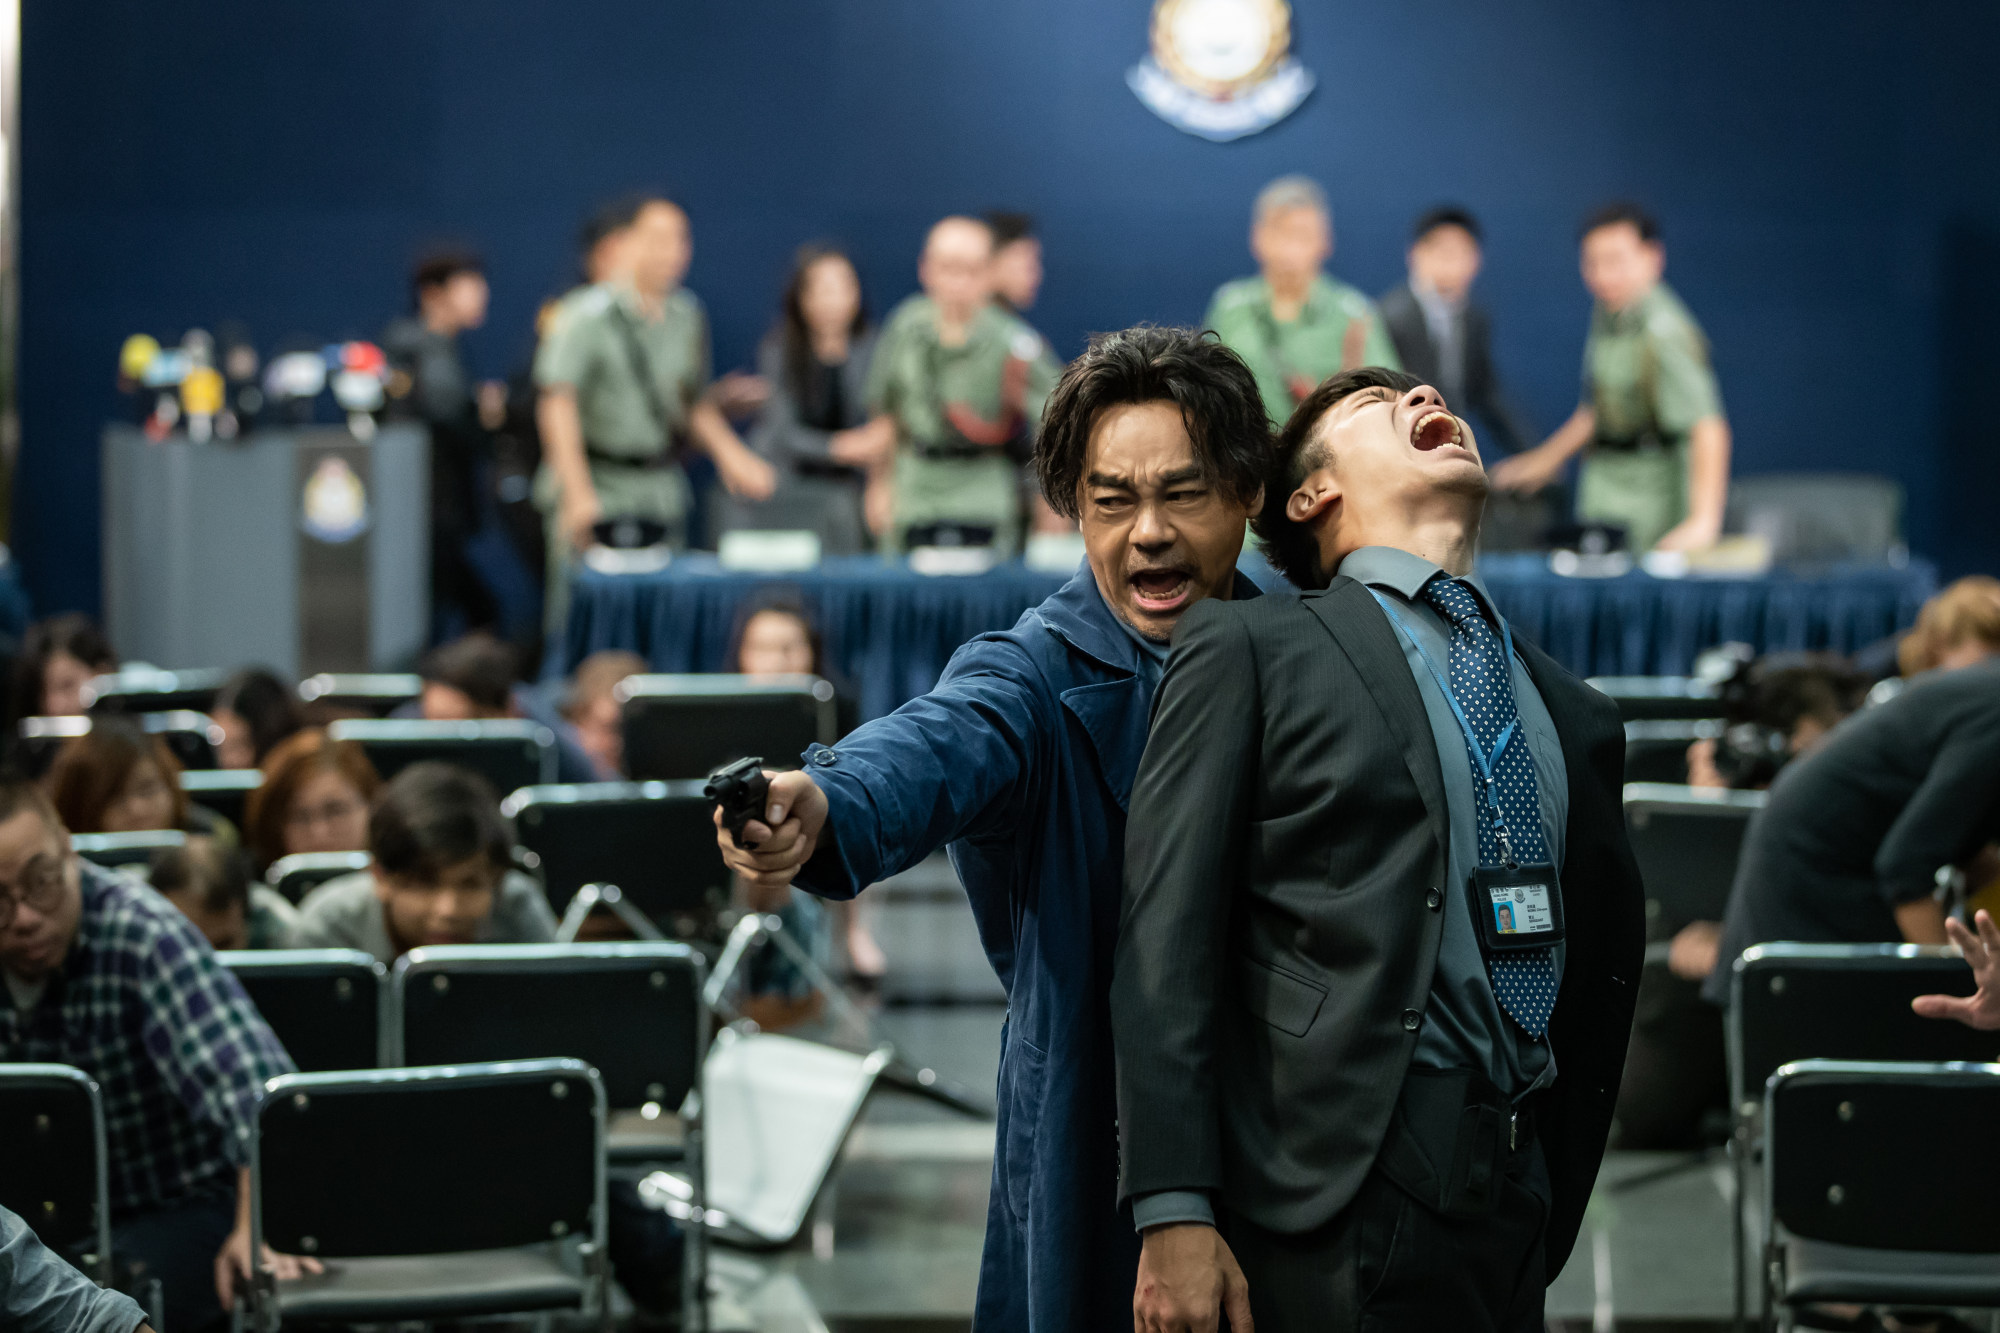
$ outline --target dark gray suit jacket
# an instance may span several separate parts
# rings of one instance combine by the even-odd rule
[[[1132,798],[1127,834],[1126,885],[1111,996],[1118,1071],[1123,1198],[1174,1188],[1211,1191],[1226,1209],[1279,1232],[1300,1233],[1326,1223],[1353,1198],[1378,1151],[1416,1041],[1442,934],[1431,894],[1463,891],[1446,883],[1448,816],[1437,750],[1415,682],[1389,622],[1361,583],[1338,577],[1326,591],[1240,603],[1201,601],[1182,618]],[[1546,1244],[1551,1278],[1569,1255],[1602,1154],[1622,1069],[1643,950],[1642,891],[1621,818],[1624,734],[1614,705],[1527,643],[1516,642],[1558,732],[1571,787],[1564,880],[1568,963],[1549,1033],[1560,1076],[1539,1102],[1538,1123],[1554,1194]]]
[[[1490,321],[1483,307],[1469,301],[1464,312],[1463,383],[1450,407],[1461,413],[1473,412],[1500,438],[1496,441],[1506,453],[1517,453],[1536,444],[1521,416],[1502,389],[1492,358]],[[1440,384],[1440,356],[1421,307],[1407,281],[1385,294],[1378,303],[1384,324],[1405,370],[1450,396],[1453,390]]]

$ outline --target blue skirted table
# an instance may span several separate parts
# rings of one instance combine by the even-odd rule
[[[862,718],[879,717],[931,688],[955,649],[978,633],[1007,628],[1069,577],[1010,564],[976,576],[925,576],[898,562],[869,557],[830,559],[811,571],[784,577],[725,570],[711,557],[696,553],[655,574],[579,573],[558,665],[566,672],[591,653],[609,648],[635,651],[660,672],[721,671],[739,608],[746,599],[778,586],[794,591],[817,616],[830,668],[856,690]],[[1482,561],[1481,574],[1520,636],[1531,639],[1571,669],[1585,675],[1685,675],[1701,650],[1728,639],[1748,642],[1761,651],[1855,650],[1908,626],[1937,581],[1930,564],[1776,573],[1758,578],[1661,580],[1636,572],[1612,580],[1556,576],[1541,556],[1509,554]]]

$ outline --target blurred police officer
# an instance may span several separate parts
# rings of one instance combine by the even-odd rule
[[[1369,364],[1398,370],[1402,364],[1373,303],[1361,291],[1322,272],[1335,247],[1331,212],[1322,187],[1303,175],[1289,175],[1269,183],[1255,199],[1250,244],[1261,274],[1226,283],[1215,292],[1204,322],[1250,365],[1272,421],[1282,423],[1319,382],[1338,371]]]
[[[869,515],[892,549],[905,548],[914,532],[952,526],[967,534],[984,529],[1003,551],[1014,548],[1020,528],[1018,477],[1061,369],[1038,333],[994,301],[993,234],[986,222],[954,215],[936,223],[928,236],[918,270],[922,291],[893,310],[879,338],[870,375],[868,401],[877,417],[892,420],[894,432],[881,431]]]
[[[675,452],[681,438],[710,456],[725,487],[741,497],[765,499],[775,486],[772,468],[744,445],[709,395],[711,358],[709,326],[700,300],[680,286],[693,253],[688,219],[678,204],[650,196],[637,206],[621,244],[622,264],[612,278],[557,307],[534,366],[545,460],[535,489],[549,526],[547,625],[559,633],[568,607],[567,582],[575,554],[591,545],[600,521],[628,517],[659,523],[670,545],[684,546],[691,493]]]
[[[1497,486],[1532,493],[1553,481],[1570,457],[1583,452],[1577,507],[1579,520],[1623,526],[1630,550],[1689,550],[1711,545],[1720,534],[1727,500],[1731,437],[1704,334],[1685,306],[1662,280],[1665,255],[1657,222],[1634,204],[1614,204],[1590,216],[1581,232],[1581,264],[1584,282],[1596,300],[1585,349],[1581,402],[1567,422],[1539,447],[1501,462],[1493,470]]]

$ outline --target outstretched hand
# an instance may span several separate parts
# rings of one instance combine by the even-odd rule
[[[805,771],[778,772],[766,770],[769,786],[764,820],[751,820],[743,827],[741,847],[723,824],[721,809],[713,811],[718,843],[726,865],[754,890],[775,890],[789,885],[797,872],[812,856],[829,810],[825,794]]]
[[[1978,988],[1970,998],[1936,994],[1917,997],[1912,1001],[1913,1011],[1927,1018],[1956,1020],[1978,1030],[2000,1030],[2000,930],[1985,910],[1978,910],[1974,919],[1976,930],[1967,928],[1953,917],[1946,920],[1946,930],[1971,967]]]

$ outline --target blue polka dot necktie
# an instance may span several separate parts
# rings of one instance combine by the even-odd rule
[[[1492,761],[1493,793],[1504,819],[1516,864],[1551,863],[1542,824],[1537,778],[1530,750],[1520,731],[1510,669],[1499,636],[1481,612],[1477,597],[1463,582],[1438,575],[1419,594],[1443,616],[1450,627],[1449,675],[1451,688],[1475,736],[1488,755],[1508,724],[1517,724],[1505,750]],[[1557,993],[1552,946],[1488,956],[1488,969],[1495,996],[1504,1012],[1532,1037],[1544,1037]],[[1505,863],[1493,802],[1485,798],[1486,780],[1468,742],[1466,761],[1471,767],[1477,807],[1479,860],[1482,867],[1498,867]]]

